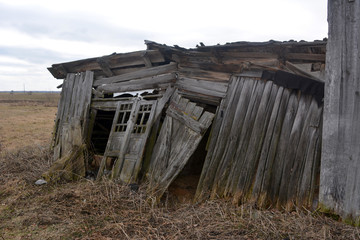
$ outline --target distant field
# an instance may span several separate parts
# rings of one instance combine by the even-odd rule
[[[54,123],[55,115],[57,111],[57,104],[60,97],[60,93],[34,93],[30,94],[26,93],[17,93],[11,94],[2,92],[0,95],[0,152],[4,150],[10,150],[29,145],[41,145],[50,142],[52,132]]]
[[[56,92],[25,92],[27,93],[19,92],[15,92],[11,94],[10,92],[0,92],[0,103],[11,103],[28,102],[42,105],[53,106],[57,106],[58,101],[60,97],[60,93]]]

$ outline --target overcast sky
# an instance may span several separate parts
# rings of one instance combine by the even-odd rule
[[[62,81],[54,79],[47,69],[53,64],[91,57],[96,57],[110,54],[114,52],[120,53],[145,49],[144,40],[150,40],[169,45],[178,45],[183,47],[192,48],[201,41],[206,45],[223,44],[227,42],[246,41],[263,41],[274,40],[285,41],[290,39],[311,41],[320,40],[327,36],[327,0],[224,0],[212,1],[180,0],[176,1],[140,0],[114,1],[110,0],[90,1],[64,0],[60,1],[42,0],[0,0],[0,91],[21,90],[56,90],[56,86]]]

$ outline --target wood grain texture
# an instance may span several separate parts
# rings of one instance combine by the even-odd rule
[[[154,76],[137,79],[136,79],[121,83],[114,83],[110,84],[102,85],[97,88],[97,90],[103,93],[119,93],[129,91],[133,91],[149,89],[158,88],[161,86],[165,88],[170,83],[174,83],[176,79],[176,77],[175,73],[169,73],[165,74],[159,75]]]
[[[360,38],[360,1],[348,1],[334,0],[328,2],[328,7],[329,39],[327,45],[324,117],[322,151],[320,186],[320,203],[327,209],[332,209],[344,218],[348,217],[355,220],[360,216],[360,187],[359,183],[360,179],[360,118],[360,60],[359,62],[360,50],[359,46]]]
[[[177,64],[173,62],[168,64],[155,67],[147,68],[132,72],[122,74],[107,78],[104,78],[94,81],[94,87],[101,86],[99,85],[106,84],[110,84],[128,81],[131,80],[144,78],[175,72],[177,69]]]
[[[211,125],[214,114],[205,111],[188,100],[184,98],[179,97],[178,93],[175,93],[169,107],[158,138],[156,142],[151,160],[148,176],[150,182],[148,190],[151,195],[155,197],[158,201],[168,187],[180,172],[196,149],[206,130]],[[205,130],[198,131],[197,127],[194,127],[195,123],[203,127]]]
[[[93,76],[93,72],[88,71],[78,74],[68,74],[66,79],[64,81],[61,96],[58,107],[58,113],[55,121],[56,127],[53,141],[54,155],[55,160],[62,157],[63,155],[68,153],[74,146],[79,146],[86,142],[90,117],[90,110]]]
[[[226,95],[217,112],[212,133],[209,148],[197,189],[196,200],[200,201],[207,197],[231,197],[235,203],[247,201],[255,201],[261,206],[292,207],[293,202],[310,208],[315,195],[317,180],[319,174],[318,170],[319,162],[319,135],[321,135],[321,128],[312,126],[320,126],[322,109],[311,96],[277,86],[271,81],[266,81],[242,77],[233,77]]]

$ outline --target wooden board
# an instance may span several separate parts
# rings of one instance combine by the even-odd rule
[[[121,101],[116,104],[118,104],[104,155],[98,173],[97,180],[102,178],[108,158],[115,158],[115,161],[111,167],[111,179],[120,179],[122,182],[127,183],[136,182],[141,166],[141,162],[147,138],[150,132],[156,110],[156,105],[157,101],[153,101],[139,100],[137,97],[132,100],[126,101]]]
[[[119,93],[129,91],[135,91],[148,89],[152,89],[162,87],[166,88],[167,87],[169,83],[174,83],[176,79],[176,77],[175,73],[169,73],[165,74],[159,75],[137,79],[134,79],[129,81],[117,83],[108,84],[99,86],[97,90],[103,93]]]
[[[58,111],[55,123],[55,132],[53,141],[51,142],[54,149],[54,160],[60,158],[66,154],[75,146],[81,146],[85,141],[87,137],[88,125],[90,113],[91,96],[93,79],[93,72],[88,71],[78,74],[68,74],[66,79],[64,81],[61,96],[58,107]]]
[[[360,71],[360,60],[359,62],[360,52],[359,44],[360,40],[360,1],[350,1],[334,0],[328,2],[328,9],[329,37],[327,45],[326,68],[326,76],[323,137],[321,166],[320,189],[319,199],[322,206],[327,210],[331,209],[342,216],[343,220],[347,218],[357,221],[354,223],[359,226],[360,208],[360,133]]]
[[[107,78],[104,78],[94,81],[94,87],[96,87],[105,84],[111,84],[115,83],[128,81],[130,80],[146,78],[159,75],[175,72],[177,69],[177,64],[173,62],[168,64],[155,67],[147,68],[138,70],[138,71],[122,74]]]
[[[139,51],[127,53],[117,54],[113,54],[106,56],[100,57],[101,61],[106,61],[109,69],[118,68],[130,67],[137,66],[144,66],[145,64],[143,56],[146,53],[149,59],[153,63],[161,63],[165,62],[163,55],[159,51],[153,50],[149,50],[145,51]],[[91,58],[87,59],[70,62],[59,64],[53,64],[48,70],[52,73],[54,77],[60,79],[65,78],[67,73],[75,73],[89,71],[102,71],[102,67],[97,60],[100,58]],[[105,73],[101,75],[106,75]]]
[[[322,106],[317,104],[316,100],[308,95],[303,95],[298,91],[294,91],[277,86],[273,82],[243,77],[233,77],[231,81],[225,98],[218,109],[210,142],[209,149],[200,178],[196,194],[196,200],[202,200],[207,197],[231,197],[235,203],[246,201],[254,201],[265,207],[274,206],[291,208],[295,202],[305,207],[312,207],[308,204],[314,200],[318,175],[319,157],[318,153],[319,145],[319,133],[321,136],[321,128],[312,126],[320,126]]]
[[[205,111],[200,107],[186,99],[182,98],[175,92],[169,107],[157,141],[154,148],[149,171],[148,177],[150,181],[149,192],[159,200],[167,188],[180,172],[196,149],[206,130],[210,125],[215,114]]]

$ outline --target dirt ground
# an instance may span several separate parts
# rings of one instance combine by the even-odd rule
[[[3,102],[0,94],[0,133],[3,148],[0,152],[0,239],[149,239],[297,239],[360,239],[360,229],[334,220],[336,216],[327,216],[316,211],[310,212],[303,209],[298,209],[290,213],[273,209],[259,209],[249,204],[235,206],[224,200],[211,200],[195,205],[181,199],[182,195],[191,194],[194,190],[194,186],[187,186],[187,193],[178,192],[173,195],[169,193],[159,205],[154,204],[151,198],[146,195],[146,183],[135,192],[120,183],[107,180],[96,182],[85,179],[75,182],[54,183],[38,186],[33,183],[52,165],[51,154],[48,146],[56,107],[32,101]],[[170,191],[176,191],[185,183],[180,178]],[[9,125],[15,130],[10,132]]]

